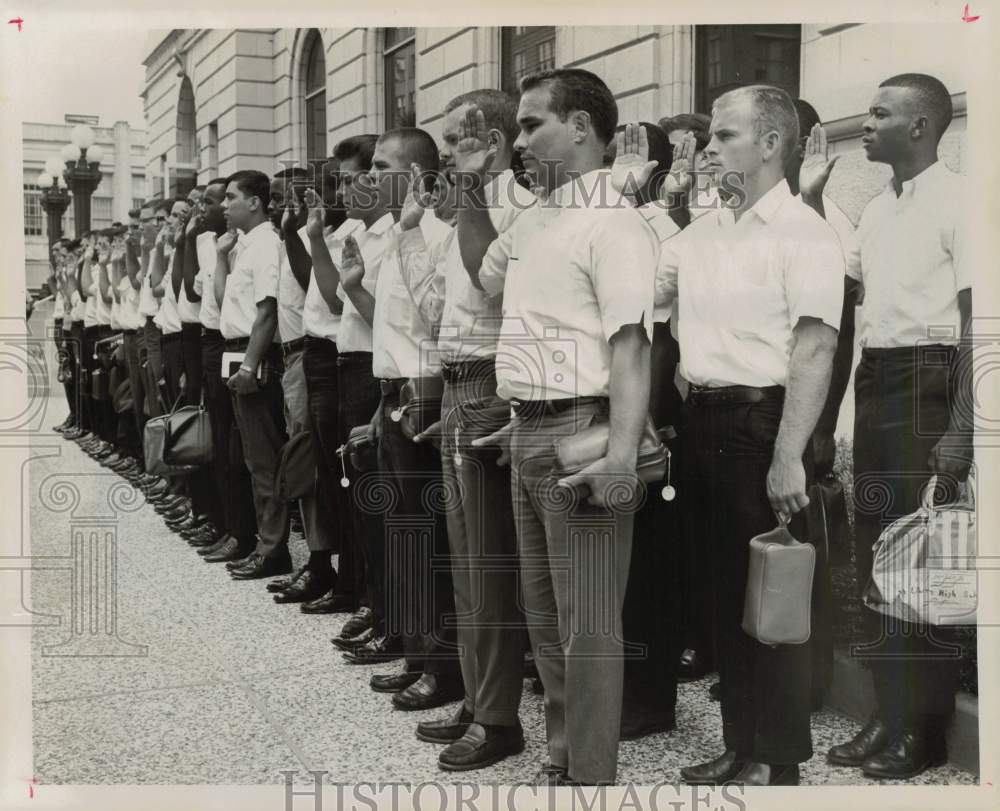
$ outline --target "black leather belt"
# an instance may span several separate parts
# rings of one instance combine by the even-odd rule
[[[495,375],[495,358],[479,358],[462,361],[444,362],[442,366],[442,377],[445,382],[453,384],[465,379],[486,377]]]
[[[249,345],[249,337],[242,337],[244,338],[227,339],[225,342],[225,349],[228,351],[245,351]]]
[[[380,379],[379,384],[382,395],[390,395],[397,394],[403,386],[410,378],[405,378],[387,379]]]
[[[168,344],[181,340],[181,332],[175,332],[177,333],[163,334],[161,336],[161,345]]]
[[[754,387],[741,385],[718,387],[705,387],[691,384],[686,402],[692,405],[716,405],[761,402],[765,400],[783,400],[785,390],[783,386]]]
[[[373,357],[373,353],[367,352],[348,352],[338,353],[337,360],[338,366],[355,365],[367,365],[370,369]]]
[[[221,332],[217,329],[213,329],[202,326],[201,336],[204,338],[208,338],[217,339],[222,337]]]
[[[526,400],[511,399],[511,405],[516,415],[520,417],[536,417],[544,415],[556,415],[577,407],[594,404],[608,404],[608,397],[580,397],[578,398],[564,398],[549,400],[526,401]]]
[[[123,329],[123,334],[127,336],[132,336],[136,335],[137,330],[135,329],[125,329],[124,331]]]
[[[287,342],[281,344],[282,352],[283,356],[286,357],[291,354],[302,349],[304,345],[304,338],[300,337],[291,341]]]

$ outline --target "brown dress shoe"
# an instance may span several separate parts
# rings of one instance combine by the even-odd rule
[[[459,739],[465,734],[474,719],[473,713],[468,710],[463,703],[455,714],[447,718],[417,723],[416,737],[421,740],[433,743],[450,743]]]
[[[849,741],[831,747],[827,754],[827,759],[830,763],[847,766],[861,766],[866,760],[884,749],[889,743],[889,731],[885,724],[873,715],[863,729]]]
[[[720,756],[711,761],[693,766],[683,767],[680,771],[681,778],[689,785],[717,785],[733,780],[736,776],[748,762],[745,757],[739,757],[735,751],[727,751]]]

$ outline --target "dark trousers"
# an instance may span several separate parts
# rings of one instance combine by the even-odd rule
[[[106,397],[94,400],[98,434],[106,443],[117,444],[118,437],[117,426],[117,415],[114,409],[112,396],[113,392],[110,383],[111,370],[113,366],[113,351],[110,346],[112,337],[114,333],[109,325],[100,325],[96,334],[96,341],[100,341],[97,350],[98,358],[95,364],[95,369],[100,368],[107,382],[108,393]]]
[[[64,318],[61,322],[57,322],[56,344],[59,351],[59,363],[64,375],[64,388],[69,409],[70,422],[75,425],[80,425],[79,390],[79,362],[80,346],[75,323],[71,322],[69,318]],[[83,322],[79,322],[81,330]]]
[[[928,456],[947,428],[949,417],[949,365],[954,350],[945,346],[914,348],[864,350],[855,374],[854,487],[856,554],[859,584],[863,589],[870,575],[873,556],[872,547],[885,525],[916,510],[929,477]],[[851,652],[866,659],[872,672],[880,716],[893,731],[906,730],[925,737],[933,752],[944,754],[945,728],[953,711],[960,665],[959,652],[952,629],[931,627],[895,620],[865,609],[867,638]],[[955,482],[947,482],[947,489],[955,490]]]
[[[341,570],[345,575],[349,571],[353,573],[355,592],[360,603],[371,608],[379,627],[384,619],[384,569],[372,567],[368,550],[383,547],[385,538],[382,512],[355,501],[356,484],[362,473],[348,469],[352,484],[346,495],[347,509],[352,530],[349,560],[353,561],[350,567],[342,562]],[[381,394],[377,380],[372,375],[372,354],[363,352],[341,354],[337,356],[338,429],[345,438],[353,428],[370,423],[379,405]],[[310,399],[312,395],[312,381],[310,380]]]
[[[86,328],[83,321],[78,321],[73,323],[73,342],[75,350],[74,371],[77,380],[78,402],[78,424],[88,432],[93,432],[94,428],[91,400],[89,390],[89,371],[93,365],[90,358],[92,354],[93,332],[88,335],[87,329],[94,330],[94,328]]]
[[[128,376],[131,389],[133,406],[132,415],[138,440],[135,450],[135,458],[141,462],[143,461],[142,442],[146,420],[145,411],[145,391],[141,363],[141,358],[144,353],[145,337],[143,330],[125,331],[123,340]]]
[[[146,356],[144,371],[147,411],[149,417],[161,416],[164,412],[164,406],[161,401],[159,381],[163,375],[161,343],[162,334],[152,317],[148,317],[144,328]]]
[[[211,471],[209,511],[213,526],[248,545],[256,532],[256,521],[250,477],[243,459],[242,443],[233,410],[231,395],[221,375],[222,355],[224,351],[224,340],[218,330],[206,330],[202,339],[203,371],[203,390],[211,424],[214,450]]]
[[[443,491],[440,454],[430,443],[415,443],[403,434],[401,422],[393,421],[390,414],[400,406],[398,389],[382,395],[382,435],[379,450],[379,468],[394,488],[399,502],[386,511],[384,527],[385,587],[387,632],[401,636],[408,668],[442,676],[458,676],[458,666],[454,627],[455,610]]]
[[[183,402],[187,405],[195,405],[200,403],[202,398],[202,384],[203,378],[201,340],[202,327],[200,323],[183,323],[181,334],[181,358],[185,381],[183,396]]]
[[[162,334],[160,341],[163,374],[167,400],[163,405],[169,412],[182,394],[182,384],[181,380],[185,370],[181,333]]]
[[[286,550],[289,533],[289,514],[288,503],[277,496],[274,487],[274,480],[282,445],[287,441],[283,409],[281,379],[282,361],[280,346],[272,345],[265,356],[265,366],[270,367],[257,391],[246,394],[231,393],[234,411],[243,447],[243,457],[251,478],[258,531],[257,552],[266,557],[273,557]]]
[[[340,428],[339,417],[339,392],[337,372],[338,353],[335,342],[305,335],[301,358],[302,370],[304,374],[308,413],[317,472],[317,497],[326,503],[326,513],[332,517],[329,528],[327,546],[338,553],[338,573],[335,590],[357,602],[363,593],[362,560],[357,554],[349,507],[347,492],[341,485],[340,462],[337,451],[346,438]]]
[[[461,407],[481,408],[496,400],[496,380],[492,362],[461,367],[469,370],[460,380],[446,383],[442,404],[442,443],[441,458],[446,493],[451,499],[446,508],[447,529],[452,558],[452,575],[461,671],[465,688],[465,706],[479,724],[514,725],[517,720],[523,680],[523,656],[526,624],[519,604],[518,559],[509,470],[495,464],[495,454],[471,448],[472,439],[483,434],[469,417],[461,419]]]
[[[714,601],[716,608],[723,729],[726,748],[761,763],[790,764],[805,762],[812,756],[810,725],[810,652],[808,644],[767,646],[748,636],[741,628],[749,561],[749,540],[776,527],[776,518],[767,497],[766,480],[784,404],[779,396],[754,403],[689,404],[685,447],[696,501],[691,531],[698,533],[696,542],[706,545],[715,575]],[[804,514],[796,514],[789,528],[795,537],[806,542]]]

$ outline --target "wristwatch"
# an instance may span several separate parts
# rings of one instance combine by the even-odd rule
[[[244,363],[240,365],[239,370],[247,372],[253,377],[256,371],[249,365]]]

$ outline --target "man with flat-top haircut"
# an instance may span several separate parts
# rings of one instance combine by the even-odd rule
[[[869,161],[888,164],[893,174],[883,191],[866,205],[857,229],[859,248],[847,263],[845,315],[861,297],[858,332],[863,354],[855,372],[854,485],[856,494],[875,487],[891,489],[891,499],[876,499],[879,508],[855,509],[857,580],[863,587],[871,575],[874,543],[887,523],[916,511],[932,476],[938,477],[932,500],[951,501],[968,475],[973,454],[971,347],[968,340],[972,314],[972,275],[963,228],[963,180],[939,159],[938,146],[952,119],[951,94],[937,78],[911,72],[889,78],[880,84],[863,125],[862,145]],[[908,779],[946,760],[945,729],[954,710],[960,663],[954,629],[889,618],[865,607],[865,638],[859,641],[872,673],[877,705],[871,720],[853,739],[830,749],[827,758],[835,764],[859,766],[869,778]],[[823,423],[831,436],[853,361],[854,319],[845,320]],[[802,197],[820,208],[831,165],[820,160],[810,188],[802,182]]]
[[[243,446],[245,464],[251,476],[258,529],[257,543],[240,564],[230,570],[234,580],[255,579],[290,572],[292,567],[287,545],[289,522],[287,503],[274,492],[279,450],[285,441],[281,380],[283,365],[277,330],[277,295],[280,260],[280,241],[268,216],[271,180],[260,171],[244,170],[229,176],[223,208],[229,229],[242,231],[232,259],[233,235],[229,232],[217,241],[218,260],[213,281],[216,298],[221,299],[220,328],[227,352],[243,354],[237,369],[224,369]]]
[[[441,411],[442,467],[448,490],[459,498],[446,512],[458,626],[457,633],[465,695],[462,706],[450,717],[417,724],[417,738],[448,745],[437,758],[442,769],[454,771],[483,768],[523,749],[524,741],[518,714],[523,678],[523,617],[518,602],[517,555],[509,472],[495,463],[495,454],[471,449],[471,440],[493,431],[482,418],[489,408],[510,414],[496,392],[495,356],[501,317],[501,297],[487,294],[474,285],[462,261],[461,246],[454,230],[435,253],[428,252],[419,224],[427,214],[415,196],[400,216],[400,245],[404,280],[423,318],[437,334],[445,385]],[[494,153],[491,182],[485,192],[494,226],[500,232],[508,230],[520,213],[535,204],[534,197],[517,183],[510,165],[517,133],[517,100],[501,90],[479,90],[461,95],[447,103],[442,127],[441,170],[438,193],[454,193],[457,163],[472,145],[459,137],[466,120],[482,121],[482,136]]]
[[[525,609],[535,660],[544,687],[549,763],[538,778],[545,783],[611,784],[616,778],[623,677],[621,613],[629,567],[634,507],[637,484],[635,471],[639,439],[645,423],[650,391],[649,353],[657,243],[653,232],[633,207],[617,200],[602,160],[617,127],[618,109],[609,88],[596,75],[581,69],[557,69],[524,77],[517,117],[520,133],[514,145],[545,202],[522,213],[511,228],[498,235],[483,197],[474,190],[484,182],[495,152],[476,125],[462,133],[470,142],[458,168],[480,178],[459,214],[459,237],[466,268],[485,293],[503,296],[504,319],[496,354],[497,392],[510,401],[515,415],[512,426],[473,444],[509,443],[513,501]],[[558,479],[553,473],[553,441],[602,424],[610,426],[606,454],[574,474]],[[537,363],[524,363],[525,347],[536,347]]]

